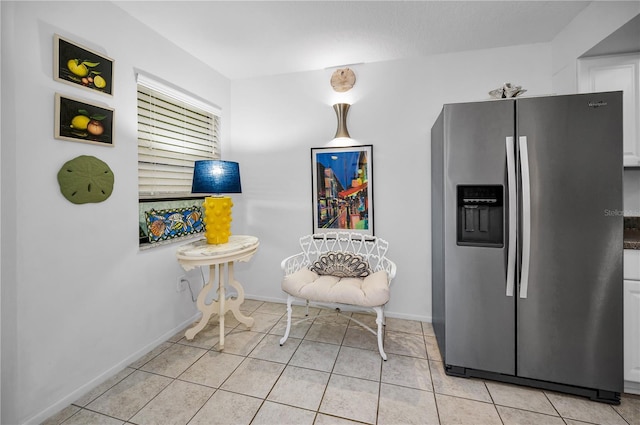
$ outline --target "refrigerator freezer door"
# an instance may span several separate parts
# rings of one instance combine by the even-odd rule
[[[446,320],[445,363],[449,365],[511,374],[515,374],[515,298],[506,296],[507,256],[508,238],[504,236],[501,241],[490,246],[469,246],[456,242],[456,215],[465,213],[464,209],[457,210],[458,190],[460,186],[484,185],[500,191],[504,206],[503,217],[507,217],[510,206],[506,193],[507,168],[505,139],[514,135],[514,101],[498,101],[451,105],[446,105],[444,109],[444,205],[445,274],[446,278],[445,314]],[[499,223],[489,222],[489,226],[500,226],[501,235],[508,235],[510,229],[502,218]]]
[[[623,247],[622,196],[622,151],[621,92],[521,99],[516,102],[518,136],[527,136],[530,188],[530,242],[527,298],[517,297],[517,375],[527,378],[616,392],[622,392],[622,251]]]

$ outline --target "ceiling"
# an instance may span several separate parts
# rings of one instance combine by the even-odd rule
[[[578,14],[588,5],[586,1],[310,1],[113,1],[124,11],[232,80],[262,76],[316,70],[347,65],[402,59],[445,53],[535,43],[549,42]]]
[[[623,54],[640,52],[640,14],[639,14],[606,38],[586,52],[582,57],[596,56],[618,54]]]

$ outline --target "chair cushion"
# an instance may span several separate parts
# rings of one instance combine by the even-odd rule
[[[388,273],[384,270],[373,273],[363,278],[346,277],[342,278],[330,275],[321,275],[304,267],[303,269],[285,277],[282,283],[282,290],[295,297],[318,302],[337,303],[369,307],[380,306],[387,303],[389,299]]]
[[[330,275],[338,277],[365,277],[372,273],[367,262],[362,256],[346,252],[328,252],[319,256],[317,260],[310,266],[310,270],[322,275]]]

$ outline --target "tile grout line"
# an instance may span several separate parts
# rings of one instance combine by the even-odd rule
[[[291,360],[299,349],[312,326],[316,319],[322,316],[316,315],[313,317],[307,317],[301,321],[311,320],[311,326],[305,331],[305,335],[300,340],[300,342],[291,355],[288,360],[280,374],[263,400],[260,406],[256,412],[251,420],[250,425],[255,419],[258,413],[267,400],[269,396],[275,387],[278,381],[282,376],[284,372],[289,366],[294,367],[299,367],[290,364]],[[274,401],[271,402],[311,412],[315,413],[313,423],[315,423],[320,412],[320,407],[324,398],[332,373],[332,372],[335,367],[340,350],[339,350],[331,372],[328,372],[329,376],[319,403],[315,410],[311,410],[288,404]],[[316,370],[312,369],[300,367],[303,369],[310,370]],[[339,345],[342,347],[342,344]],[[292,319],[293,322],[293,316]],[[343,338],[344,341],[344,335]]]
[[[426,345],[426,338],[425,340],[425,349],[427,353],[427,364],[429,368],[430,382],[433,396],[434,404],[436,411],[436,415],[438,420],[438,424],[442,424],[442,420],[440,414],[440,410],[438,406],[435,387],[434,382],[432,370],[431,359],[428,351]],[[440,355],[441,359],[442,357],[441,353]],[[424,332],[424,325],[423,330]]]
[[[329,385],[329,384],[334,373],[336,363],[340,354],[340,351],[342,347],[342,345],[340,345],[332,366],[330,371],[328,371],[329,375],[326,386],[325,387],[322,396],[318,405],[316,417],[317,417],[318,413],[320,413],[320,409],[325,398]],[[344,335],[342,340],[343,342],[344,340]],[[344,417],[336,416],[337,417],[343,418]],[[346,334],[346,329],[345,331],[345,336]],[[343,419],[347,419],[349,418],[345,418]]]
[[[188,425],[197,415],[218,391],[221,390],[220,386],[229,378],[227,377],[220,385],[219,387],[209,387],[205,385],[191,382],[192,381],[180,380],[181,382],[185,382],[191,384],[199,385],[210,388],[212,388],[215,390],[212,393],[202,405],[196,411],[186,423],[185,425]],[[230,376],[233,374],[244,360],[242,360],[233,370],[229,375]],[[177,380],[188,370],[191,366],[185,370],[175,379]],[[206,352],[213,351],[213,347]],[[227,353],[227,354],[236,356],[235,354],[231,354]],[[205,353],[201,358],[204,357]],[[215,348],[215,343],[214,346]]]
[[[384,366],[384,364],[385,360],[383,359],[380,363],[379,377],[378,384],[378,393],[376,409],[376,413],[375,424],[378,424],[380,417],[379,418],[380,412],[381,388],[382,386],[382,373]],[[386,333],[386,325],[387,324],[383,325],[385,328],[383,331],[383,342],[384,340],[384,334]]]
[[[248,424],[251,425],[254,421],[260,411],[265,404],[269,396],[275,387],[277,383],[286,369],[290,360],[289,359],[278,376],[279,377],[275,380],[270,389],[262,400],[259,407],[254,414]],[[248,353],[245,359],[250,357],[248,356],[257,348],[259,344],[258,344]],[[299,347],[299,344],[294,351],[291,357],[295,354]],[[232,372],[227,379],[234,373]],[[269,329],[271,330],[275,324]],[[282,318],[282,314],[280,318],[278,321]]]
[[[494,398],[489,389],[485,380],[482,380],[482,383],[489,396],[492,405],[498,417],[502,424],[503,425],[505,425],[504,418],[503,420],[502,416],[497,408]]]
[[[168,376],[153,372],[146,371],[139,369],[138,370],[143,372],[152,374],[163,377],[169,378],[172,380],[167,385],[148,401],[130,417],[124,422],[131,422],[134,417],[138,414],[154,400],[168,388],[177,381],[179,376],[180,376],[187,370],[191,367],[205,355],[209,350],[205,350],[199,357],[188,366],[179,374],[175,377]],[[165,350],[164,350],[152,359],[145,363],[145,365],[169,349],[169,347]],[[177,343],[182,346],[193,347],[187,345],[179,344],[179,341],[173,343],[174,347]],[[192,348],[198,348],[197,346]],[[143,367],[144,365],[140,366]]]
[[[285,315],[281,313],[276,322],[259,332],[248,329],[239,329],[239,323],[229,329],[229,334],[235,331],[242,332],[254,332],[261,335],[259,341],[245,354],[225,353],[243,358],[240,362],[216,388],[196,382],[188,381],[180,377],[210,352],[224,353],[224,351],[218,351],[214,348],[219,345],[219,341],[209,348],[191,345],[181,342],[184,338],[173,340],[180,332],[158,346],[168,343],[166,347],[137,367],[127,366],[122,370],[132,369],[132,371],[86,402],[84,406],[72,403],[69,405],[79,409],[62,422],[71,422],[71,419],[84,411],[90,412],[120,421],[123,420],[109,415],[86,407],[138,371],[170,379],[171,381],[134,413],[125,423],[133,423],[132,419],[151,404],[160,394],[177,381],[213,389],[212,393],[186,422],[190,423],[218,391],[228,391],[221,388],[247,359],[261,360],[282,365],[284,366],[264,397],[257,397],[233,391],[228,392],[261,400],[260,404],[251,419],[250,424],[256,420],[258,414],[268,401],[273,403],[314,413],[313,418],[313,423],[317,422],[320,415],[326,415],[331,417],[344,419],[360,423],[361,422],[331,413],[321,413],[320,408],[326,396],[330,381],[333,376],[341,376],[368,381],[376,381],[375,379],[346,375],[336,372],[339,359],[344,347],[357,350],[374,351],[376,350],[354,346],[344,345],[347,338],[347,333],[352,324],[350,319],[339,343],[307,340],[311,327],[319,316],[317,315],[311,318],[311,324],[300,338],[294,338],[299,340],[298,344],[292,352],[285,364],[274,360],[250,357],[267,337],[281,337],[281,335],[271,333]],[[338,350],[328,374],[327,384],[325,385],[317,407],[315,410],[276,401],[268,400],[285,371],[289,367],[298,367],[309,370],[318,371],[311,367],[295,366],[290,363],[305,341],[336,346]],[[175,377],[164,375],[160,373],[147,371],[142,369],[146,365],[176,345],[193,347],[204,351]],[[463,400],[480,401],[476,399],[436,392],[434,381],[433,364],[438,361],[444,368],[444,361],[440,354],[440,360],[431,357],[427,344],[428,339],[434,336],[425,334],[425,323],[421,323],[423,346],[425,350],[427,364],[429,368],[430,385],[435,407],[435,412],[438,422],[442,423],[441,414],[437,401],[437,396],[441,395]],[[384,366],[385,362],[381,361],[377,381],[378,386],[376,411],[374,425],[380,420],[382,387]],[[503,404],[497,404],[486,380],[482,379],[483,387],[487,391],[490,400],[489,404],[493,406],[498,415],[499,420],[504,424],[505,420],[497,408]],[[542,391],[546,401],[550,403],[557,416],[549,415],[549,417],[558,417],[565,423],[573,418],[562,416],[555,405],[551,400],[547,391]],[[412,359],[423,359],[414,353],[389,353],[395,356]],[[542,415],[548,414],[527,408],[504,406],[504,407]],[[619,411],[613,406],[609,406],[625,424],[632,423]],[[389,385],[421,391],[421,388],[390,383]],[[419,335],[403,330],[392,331],[401,335]],[[266,303],[262,302],[254,311],[244,311],[252,314]],[[277,316],[272,311],[261,313]],[[320,321],[317,325],[326,325],[330,323]],[[385,325],[385,341],[388,328]],[[361,328],[356,324],[353,328]],[[402,327],[406,330],[411,328]]]
[[[237,355],[243,357],[243,359],[229,374],[220,384],[218,387],[209,387],[214,389],[213,393],[209,397],[196,411],[186,423],[185,425],[188,425],[197,415],[204,407],[213,397],[218,391],[226,391],[221,389],[222,386],[249,356],[245,356]],[[213,351],[214,347],[220,343],[218,338],[218,342],[211,347],[207,352]],[[261,303],[257,308],[248,314],[253,314],[260,306],[265,303]],[[189,368],[187,368],[178,376],[182,376]],[[226,353],[227,354],[236,356],[236,354]],[[230,330],[236,329],[237,325]],[[264,402],[264,399],[260,406],[261,407]],[[222,353],[222,351],[218,351],[216,352]],[[191,383],[193,382],[187,381],[183,381]],[[244,394],[240,395],[248,396]],[[259,410],[261,408],[258,408],[258,412]],[[180,377],[176,378],[177,379]],[[256,413],[257,415],[257,410]],[[253,422],[253,417],[252,420]]]

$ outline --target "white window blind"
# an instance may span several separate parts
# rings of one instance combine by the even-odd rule
[[[194,161],[219,158],[219,135],[220,111],[211,105],[142,74],[137,75],[138,90],[138,169],[139,197],[142,199],[182,197],[191,195],[191,189]]]

